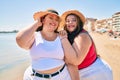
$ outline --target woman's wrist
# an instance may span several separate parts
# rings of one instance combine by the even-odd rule
[[[35,20],[37,21],[34,21],[35,26],[38,27],[42,26],[42,24],[39,20]]]
[[[61,38],[61,40],[66,39],[67,39],[67,36],[65,36]]]

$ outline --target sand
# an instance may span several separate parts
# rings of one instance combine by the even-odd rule
[[[111,39],[107,34],[108,33],[101,34],[93,32],[90,33],[90,34],[93,38],[93,39],[95,42],[98,54],[102,57],[100,58],[103,58],[107,63],[108,61],[108,63],[111,67],[113,71],[113,74],[114,80],[120,80],[120,39],[118,40]],[[26,67],[28,66],[25,64],[26,65],[23,69],[23,67],[19,70],[21,70],[20,74],[17,74],[20,76],[16,77],[16,79],[14,80],[22,80],[22,76]]]
[[[116,39],[116,40],[112,38],[111,38],[106,34],[108,33],[101,34],[93,32],[91,33],[90,33],[94,40],[96,45],[97,51],[98,53],[101,57],[102,58],[106,61],[108,62],[108,63],[111,67],[113,71],[113,74],[114,80],[120,80],[120,39]]]

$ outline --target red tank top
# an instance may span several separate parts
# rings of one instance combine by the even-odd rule
[[[79,70],[87,67],[90,65],[96,60],[97,56],[96,50],[93,40],[92,41],[91,47],[90,47],[86,57],[85,58],[82,63],[78,65],[78,68]],[[83,32],[84,32],[84,31],[83,30]]]

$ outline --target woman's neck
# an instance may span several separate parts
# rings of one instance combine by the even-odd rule
[[[57,37],[57,33],[53,32],[49,32],[45,31],[42,30],[41,32],[42,36],[45,40],[52,41],[56,39]]]

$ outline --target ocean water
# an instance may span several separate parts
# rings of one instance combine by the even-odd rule
[[[16,33],[0,33],[0,80],[14,80],[14,77],[20,76],[19,75],[22,74],[20,70],[23,70],[25,67],[26,66],[29,64],[29,51],[27,51],[23,49],[20,48],[16,43],[15,39]],[[17,74],[19,74],[17,75],[14,75],[15,74],[14,73]],[[12,75],[13,75],[13,77],[9,76]]]

